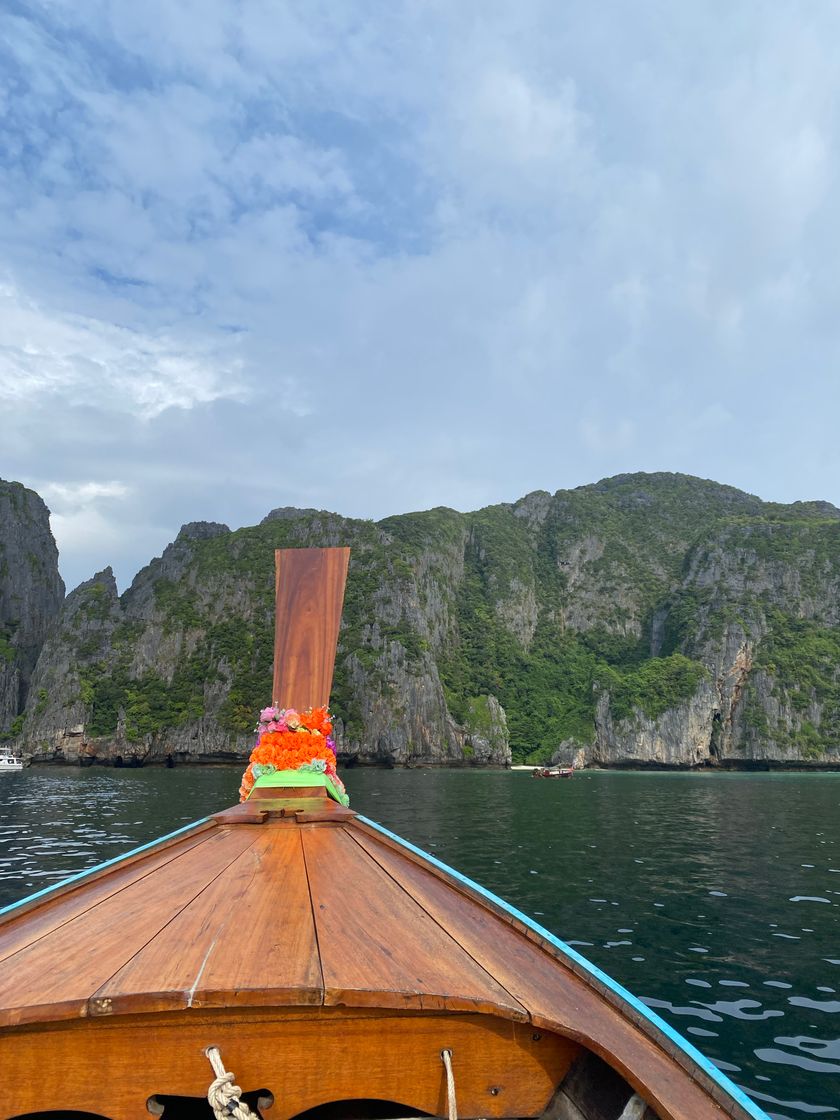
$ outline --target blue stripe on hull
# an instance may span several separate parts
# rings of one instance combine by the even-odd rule
[[[42,898],[57,890],[70,884],[84,879],[136,855],[152,849],[209,821],[211,817],[205,817],[193,822],[165,835],[95,866],[77,873],[44,888],[16,902],[0,908],[0,916],[8,913],[26,905],[34,900]]]
[[[370,819],[360,815],[357,819],[430,863],[506,912],[537,933],[568,958],[572,960],[607,987],[647,1020],[653,1024],[677,1046],[755,1120],[771,1120],[754,1102],[689,1041],[624,987],[578,952],[523,913],[486,889],[426,852]]]
[[[706,1057],[668,1023],[657,1015],[624,987],[578,952],[523,913],[480,885],[376,822],[360,815],[357,819],[444,872],[536,932],[566,957],[573,961],[617,995],[623,1001],[656,1027],[699,1067],[755,1120],[769,1120],[768,1115],[762,1110]],[[0,909],[0,916],[7,914],[66,886],[83,880],[134,856],[151,850],[208,822],[212,818],[204,817],[163,836],[86,870],[79,872]]]

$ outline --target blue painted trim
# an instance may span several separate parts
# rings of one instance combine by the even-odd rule
[[[689,1041],[624,987],[578,952],[519,910],[441,861],[374,821],[359,814],[358,820],[396,842],[502,909],[530,928],[607,987],[662,1032],[714,1081],[755,1120],[771,1120],[766,1113]]]
[[[193,829],[210,820],[210,817],[204,817],[165,835],[93,867],[79,872],[4,907],[0,908],[0,916],[26,905],[72,883],[82,880],[138,854],[156,847],[165,842]]]

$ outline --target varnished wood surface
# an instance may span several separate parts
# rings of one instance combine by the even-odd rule
[[[606,1059],[659,1111],[663,1120],[669,1117],[698,1120],[726,1115],[708,1094],[708,1089],[689,1079],[680,1065],[643,1031],[632,1029],[625,1015],[588,984],[515,928],[478,901],[454,890],[442,879],[361,826],[354,831],[354,838],[426,911],[447,928],[462,947],[528,1009],[533,1025],[562,1032]]]
[[[46,897],[20,906],[12,913],[0,919],[0,963],[7,956],[109,896],[163,866],[203,840],[210,824],[200,826],[181,837],[156,846],[153,850],[125,859],[90,878],[84,878],[65,885],[60,885]]]
[[[138,879],[8,956],[0,974],[0,1026],[111,1011],[110,1006],[87,1005],[110,976],[149,944],[201,892],[258,838],[258,832],[248,830],[210,832],[204,842],[193,846],[152,873]]]
[[[152,1093],[204,1097],[213,1075],[202,1049],[211,1044],[219,1046],[226,1067],[245,1091],[267,1087],[276,1097],[268,1118],[282,1120],[329,1101],[368,1098],[388,1100],[435,1115],[446,1115],[446,1089],[440,1049],[452,1049],[460,1115],[498,1118],[540,1115],[580,1050],[572,1043],[547,1033],[535,1040],[532,1028],[480,1015],[383,1015],[316,1008],[304,1016],[290,1017],[260,1011],[234,1016],[229,1012],[196,1011],[134,1018],[123,1024],[116,1018],[57,1025],[51,1030],[22,1030],[0,1040],[0,1063],[4,1082],[0,1118],[55,1108],[99,1113],[116,1120],[149,1120],[144,1104]]]
[[[526,1010],[502,988],[420,904],[376,864],[345,829],[332,831],[312,825],[301,827],[324,979],[324,1003],[351,1006],[446,1008],[453,1010],[481,1010],[493,1013],[503,1009],[507,1017],[527,1020]]]
[[[341,615],[350,554],[350,548],[286,549],[275,551],[276,620],[272,701],[282,707],[302,710],[328,704],[330,695]]]
[[[744,1117],[743,1109],[719,1106],[704,1074],[697,1083],[664,1041],[589,979],[580,976],[536,936],[438,870],[353,817],[323,818],[316,799],[302,798],[294,812],[294,802],[266,799],[257,815],[221,814],[214,824],[160,852],[152,851],[129,867],[95,875],[88,884],[0,927],[0,1058],[26,1024],[56,1024],[79,1018],[114,1024],[129,1027],[137,1014],[196,1015],[210,1009],[307,1008],[321,1016],[330,1008],[476,1013],[562,1035],[606,1058],[666,1120],[721,1120],[722,1116]],[[182,1092],[157,1086],[148,1092]]]
[[[258,830],[256,839],[118,971],[91,996],[93,1004],[107,1000],[111,1013],[118,1013],[124,1003],[133,1011],[260,1002],[269,985],[271,1002],[320,1003],[322,984],[299,828]],[[264,866],[272,868],[267,882],[261,882]]]

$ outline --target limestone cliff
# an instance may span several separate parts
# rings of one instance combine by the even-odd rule
[[[60,609],[64,594],[64,586],[58,571],[58,552],[49,527],[49,511],[39,496],[19,483],[0,481],[0,734],[18,731],[31,686],[32,674],[45,639]]]
[[[652,612],[650,627],[651,654],[656,659],[685,655],[705,670],[693,690],[678,703],[651,714],[639,704],[616,720],[609,690],[596,695],[595,735],[584,751],[587,763],[600,765],[717,766],[752,767],[797,765],[840,766],[840,512],[826,502],[767,508],[751,518],[726,519],[685,552],[679,583]]]
[[[44,701],[30,707],[20,745],[37,761],[97,761],[131,765],[171,758],[177,761],[238,759],[250,750],[256,713],[268,696],[273,648],[273,549],[280,546],[352,544],[353,550],[339,650],[335,690],[339,747],[347,762],[410,765],[510,763],[510,752],[504,714],[494,697],[471,697],[471,710],[460,722],[451,715],[433,654],[451,635],[450,589],[463,565],[463,532],[454,533],[451,544],[404,551],[384,528],[317,511],[276,510],[257,527],[232,534],[224,525],[187,524],[161,556],[141,571],[121,598],[108,569],[69,594],[58,629],[44,647],[32,686]]]
[[[266,702],[271,676],[274,547],[347,544],[352,552],[333,694],[341,753],[347,762],[407,765],[504,764],[512,758],[577,760],[592,765],[671,766],[840,765],[840,512],[825,502],[776,506],[726,486],[683,475],[626,475],[553,495],[540,490],[518,501],[465,514],[442,508],[368,523],[317,510],[275,509],[260,525],[232,532],[222,525],[193,523],[118,596],[108,570],[69,595],[58,627],[44,647],[31,684],[20,745],[37,758],[134,762],[241,757],[248,749],[256,712]]]

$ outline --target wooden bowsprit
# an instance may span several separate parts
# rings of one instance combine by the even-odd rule
[[[277,799],[279,790],[296,799],[328,796],[345,807],[349,800],[337,772],[332,722],[328,709],[350,550],[346,548],[281,549],[275,551],[276,619],[272,705],[261,711],[257,742],[251,754],[240,791],[241,802],[267,797]]]
[[[275,551],[275,594],[276,598],[274,668],[272,699],[275,706],[303,710],[328,705],[331,688],[350,552],[348,547],[331,548],[279,549]]]

